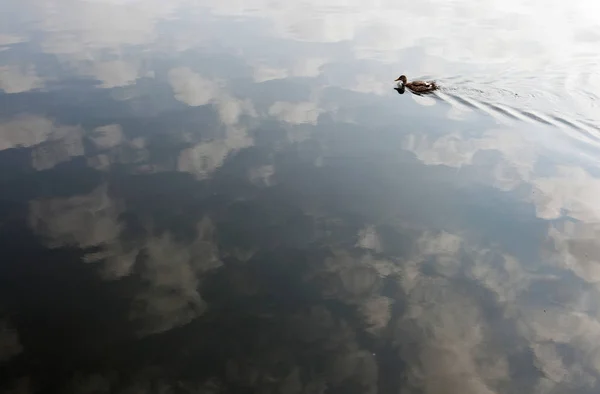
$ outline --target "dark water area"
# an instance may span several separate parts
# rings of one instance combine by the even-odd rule
[[[594,1],[430,1],[326,2],[310,1],[4,0],[0,12],[0,393],[118,393],[403,394],[598,393],[600,389],[600,67],[600,8]],[[417,79],[435,79],[442,88],[433,95],[397,94],[393,80],[401,74]]]

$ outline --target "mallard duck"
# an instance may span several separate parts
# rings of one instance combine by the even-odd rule
[[[395,80],[401,88],[407,87],[411,92],[416,93],[427,93],[432,92],[438,89],[437,84],[433,81],[417,81],[407,82],[407,79],[405,75],[401,75],[400,77]]]

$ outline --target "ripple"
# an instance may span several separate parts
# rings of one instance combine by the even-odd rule
[[[514,102],[519,103],[519,95],[507,89],[492,89],[488,90],[470,87],[449,87],[443,86],[434,96],[457,109],[470,109],[483,112],[495,119],[500,123],[506,124],[517,121],[556,127],[569,132],[570,136],[590,144],[600,145],[600,126],[589,120],[574,118],[564,111],[555,110],[551,112],[527,108],[523,109],[516,106],[502,103],[500,99],[504,97],[515,97]],[[497,100],[486,100],[486,98],[492,98]],[[534,93],[530,97],[535,97]]]

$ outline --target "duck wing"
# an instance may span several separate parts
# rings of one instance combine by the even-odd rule
[[[423,92],[435,90],[437,89],[437,85],[433,82],[423,81],[415,81],[408,83],[406,86],[410,89],[416,92]]]

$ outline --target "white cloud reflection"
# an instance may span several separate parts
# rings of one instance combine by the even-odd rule
[[[562,269],[570,271],[583,280],[598,287],[597,288],[600,293],[600,244],[597,237],[600,233],[600,224],[596,223],[574,222],[568,221],[554,224],[548,228],[548,239],[551,243],[552,247],[549,251],[551,255],[551,261]]]
[[[59,164],[70,160],[74,157],[84,155],[84,148],[82,139],[83,129],[78,126],[60,125],[47,118],[34,115],[21,115],[0,125],[0,150],[22,147],[31,149],[31,166],[38,170],[45,170],[50,169]]]
[[[132,62],[126,62],[122,60],[117,61],[99,62],[92,63],[89,68],[82,66],[79,68],[79,72],[83,74],[87,74],[101,81],[103,88],[110,88],[126,86],[134,83],[141,76],[140,74],[139,65],[135,64]]]
[[[246,114],[252,116],[257,116],[252,104],[249,100],[241,100],[231,96],[228,92],[224,82],[217,81],[205,78],[186,67],[179,67],[170,70],[168,76],[170,84],[174,92],[176,99],[190,106],[200,106],[210,104],[215,104],[222,122],[227,125],[233,125],[237,124],[240,116]]]
[[[599,252],[600,216],[597,202],[600,197],[600,180],[592,171],[571,165],[541,166],[540,162],[548,152],[557,152],[561,158],[569,159],[569,151],[546,150],[517,136],[518,129],[506,129],[498,133],[487,132],[484,137],[468,138],[457,134],[432,140],[412,137],[407,145],[425,164],[454,166],[459,168],[474,165],[474,155],[488,151],[496,154],[492,166],[478,167],[482,181],[505,191],[516,191],[512,195],[515,200],[521,199],[533,205],[537,218],[548,220],[546,238],[541,248],[543,259],[535,266],[536,273],[514,257],[504,256],[500,264],[491,251],[475,253],[474,264],[468,273],[469,277],[494,293],[506,317],[514,321],[519,333],[533,352],[535,366],[542,374],[534,389],[536,393],[572,392],[579,388],[592,390],[598,387],[600,375],[600,341],[600,269]],[[531,294],[541,287],[546,288],[544,300],[539,303],[533,302],[538,296]],[[579,157],[578,161],[593,168],[596,164]],[[530,193],[517,193],[518,189],[528,188]]]
[[[269,64],[259,63],[253,67],[253,73],[254,81],[259,83],[271,80],[282,79],[290,77],[316,77],[320,75],[322,66],[329,62],[329,60],[322,57],[301,57],[303,58],[293,59],[293,63],[286,68],[282,68],[268,65]]]
[[[179,156],[177,167],[179,171],[194,173],[200,179],[207,178],[213,172],[222,165],[229,154],[253,145],[254,141],[248,134],[245,126],[240,123],[240,118],[244,115],[253,117],[258,116],[250,100],[241,100],[231,96],[223,82],[205,78],[185,66],[169,70],[169,82],[173,90],[176,99],[190,106],[196,106],[211,105],[215,107],[221,121],[225,127],[225,137],[201,142],[190,148],[183,150]]]
[[[18,67],[20,66],[0,66],[0,89],[7,93],[20,93],[44,87],[44,80],[37,75],[34,66]]]
[[[16,35],[8,34],[0,34],[0,48],[11,45],[20,43],[26,41],[24,37]]]
[[[108,88],[123,86],[134,83],[139,76],[139,65],[136,59],[122,58],[127,48],[151,44],[158,39],[157,24],[162,20],[168,19],[174,10],[181,2],[142,1],[78,0],[46,0],[40,1],[26,0],[18,6],[35,23],[25,35],[7,32],[1,36],[7,44],[21,42],[34,37],[41,32],[39,45],[43,53],[53,55],[72,72],[87,77],[92,77],[102,82],[101,87]],[[29,66],[24,69],[1,69],[0,74],[0,88],[10,93],[22,92],[43,86],[43,80],[36,76],[33,66]]]
[[[98,150],[103,150],[110,149],[115,147],[123,143],[124,137],[121,125],[115,124],[110,125],[102,126],[95,129],[88,137]]]
[[[107,185],[102,185],[89,194],[67,198],[59,198],[35,200],[30,203],[30,209],[29,218],[30,224],[36,233],[41,236],[49,247],[68,246],[77,246],[83,248],[112,243],[118,238],[121,232],[121,226],[118,220],[118,216],[124,208],[111,199],[108,194]]]
[[[98,0],[94,1],[62,0],[45,0],[41,2],[32,2],[32,11],[39,15],[41,24],[39,28],[45,32],[42,43],[42,49],[46,52],[80,60],[88,60],[93,51],[106,49],[115,51],[124,46],[139,45],[151,43],[157,38],[156,25],[159,20],[167,18],[177,6],[177,2],[145,1],[116,1]]]
[[[217,168],[221,167],[228,155],[246,147],[253,145],[253,139],[247,133],[244,127],[232,127],[227,130],[225,138],[197,144],[190,148],[183,150],[179,156],[177,168],[179,171],[192,173],[199,179],[204,179],[209,177]]]
[[[385,1],[366,4],[354,0],[349,2],[308,0],[299,4],[282,1],[252,0],[197,1],[181,0],[172,1],[48,0],[37,2],[30,0],[22,5],[35,15],[36,29],[43,31],[41,46],[46,53],[56,55],[60,61],[81,75],[95,77],[107,88],[132,84],[145,72],[138,60],[125,56],[129,50],[139,47],[162,52],[216,44],[236,56],[244,53],[244,59],[253,69],[254,79],[258,82],[294,76],[316,77],[322,73],[323,66],[334,60],[324,53],[323,46],[302,47],[302,54],[278,57],[276,62],[265,58],[263,51],[252,47],[253,37],[213,34],[202,26],[184,23],[173,33],[160,31],[161,24],[177,19],[186,19],[182,13],[205,22],[215,23],[207,14],[236,18],[240,16],[262,22],[257,32],[288,41],[348,44],[354,59],[365,60],[364,68],[357,77],[356,90],[381,93],[388,89],[380,86],[382,73],[399,64],[409,76],[429,75],[439,79],[454,79],[448,85],[465,86],[461,94],[468,95],[483,87],[494,86],[505,93],[498,100],[513,100],[515,92],[528,101],[524,104],[548,108],[559,101],[565,112],[574,112],[598,119],[589,98],[597,98],[598,83],[593,66],[599,59],[595,49],[600,41],[600,28],[592,16],[599,6],[592,0],[578,0],[573,5],[554,0],[550,7],[537,2],[526,2],[493,0],[474,6],[465,0],[446,2],[435,0],[423,4]],[[17,91],[39,87],[40,82],[28,71],[22,73],[30,82],[6,84],[6,90]],[[22,39],[21,33],[7,31],[2,33],[8,43]],[[415,48],[421,51],[410,61],[406,52]],[[203,98],[197,91],[192,102],[201,103]],[[191,41],[180,49],[180,39]],[[211,86],[200,85],[210,90]]]
[[[47,140],[55,130],[56,126],[52,121],[46,118],[32,115],[23,115],[15,119],[0,124],[0,150],[3,150],[20,147],[29,147],[37,145]]]
[[[581,167],[562,165],[551,167],[540,174],[539,162],[551,152],[567,159],[573,155],[573,150],[562,150],[554,142],[534,143],[530,132],[528,136],[522,128],[508,128],[485,131],[481,137],[471,137],[458,132],[435,137],[413,134],[408,136],[404,141],[403,148],[413,152],[421,162],[427,165],[441,165],[459,168],[470,166],[476,167],[475,158],[478,154],[495,154],[494,164],[477,170],[483,172],[484,182],[489,183],[503,191],[512,191],[521,186],[527,186],[531,192],[524,198],[535,206],[537,217],[548,220],[568,217],[585,222],[595,223],[600,221],[600,212],[597,202],[600,197],[600,179]],[[547,128],[546,133],[555,133],[555,129]],[[535,133],[538,139],[543,137]]]
[[[198,224],[198,238],[194,243],[183,245],[176,242],[168,235],[149,239],[144,249],[146,256],[143,263],[141,276],[148,286],[135,296],[130,316],[132,320],[141,322],[140,334],[144,335],[162,332],[187,323],[204,313],[207,307],[199,292],[200,278],[203,273],[218,268],[222,264],[219,258],[217,249],[212,240],[213,227],[211,221],[207,219]]]
[[[571,166],[558,166],[553,176],[539,176],[531,181],[534,191],[532,199],[535,204],[538,216],[545,219],[553,219],[560,218],[565,214],[570,217],[585,222],[600,223],[600,207],[598,203],[600,196],[600,178],[593,176],[583,168]]]
[[[458,282],[462,275],[489,293],[492,305],[519,332],[521,343],[513,346],[531,349],[534,364],[544,376],[536,382],[537,393],[567,392],[580,384],[594,388],[600,375],[600,325],[594,299],[600,299],[598,249],[598,178],[581,168],[561,166],[542,176],[535,172],[541,154],[522,133],[498,128],[470,138],[458,132],[437,138],[412,134],[403,145],[425,165],[443,165],[461,169],[476,165],[476,155],[492,152],[500,157],[482,179],[506,193],[525,185],[535,191],[525,199],[535,207],[537,218],[551,220],[570,219],[574,222],[548,224],[547,238],[556,250],[553,266],[591,286],[575,296],[545,310],[522,301],[535,283],[552,282],[553,276],[530,272],[518,258],[469,243],[461,233],[424,232],[415,244],[415,251],[403,261],[376,257],[386,249],[376,226],[367,226],[357,235],[358,257],[352,251],[336,250],[312,274],[312,278],[335,278],[323,286],[323,295],[355,305],[369,333],[380,336],[390,327],[402,358],[410,361],[404,393],[499,394],[511,381],[508,349],[493,345],[494,328],[486,318],[486,304]],[[454,1],[451,7],[435,8],[436,2],[391,4],[387,1],[366,5],[355,1],[336,4],[249,1],[226,1],[205,3],[219,15],[250,15],[271,20],[273,29],[289,39],[326,43],[355,39],[353,56],[389,62],[398,60],[402,49],[422,44],[429,55],[466,63],[491,65],[491,71],[514,62],[514,69],[541,70],[563,67],[562,57],[578,56],[582,47],[571,47],[563,22],[579,21],[575,34],[597,31],[591,11],[598,6],[584,0],[576,5],[556,2],[547,6],[547,14],[531,12],[534,3],[490,1],[466,8]],[[111,197],[105,184],[86,195],[32,201],[29,214],[31,227],[50,246],[104,247],[104,252],[88,257],[87,262],[104,264],[106,276],[115,280],[131,274],[139,256],[144,255],[139,274],[145,286],[134,298],[130,318],[142,324],[141,335],[161,332],[187,323],[205,312],[206,305],[201,293],[199,276],[221,264],[213,237],[213,223],[207,219],[198,224],[196,241],[184,242],[168,233],[150,236],[131,245],[121,244],[123,204]],[[40,13],[51,15],[44,23],[43,49],[77,68],[80,74],[96,77],[107,88],[135,83],[141,68],[137,63],[118,60],[90,65],[99,49],[117,53],[125,46],[145,45],[157,40],[156,23],[170,16],[179,3],[151,2],[63,1],[43,1]],[[183,66],[169,70],[167,79],[177,100],[191,107],[213,105],[224,129],[222,137],[200,142],[180,152],[176,168],[202,179],[210,177],[229,155],[255,143],[241,118],[258,116],[253,104],[234,96],[225,83]],[[34,168],[47,169],[83,152],[81,129],[59,126],[46,118],[26,117],[0,125],[0,151],[16,147],[32,147]],[[377,367],[374,357],[359,348],[350,328],[336,330],[336,334],[350,332],[333,364],[332,381],[338,382],[354,377],[364,383],[365,392],[377,392]],[[118,148],[126,144],[147,155],[143,139],[128,141],[119,125],[102,126],[86,137],[100,153],[89,163],[102,169],[120,155]],[[316,124],[322,110],[312,101],[275,101],[267,108],[267,114],[291,125]],[[325,61],[317,57],[303,65],[278,68],[263,62],[253,67],[256,82],[292,76],[318,76]],[[22,92],[43,86],[33,69],[0,68],[1,88],[8,92]],[[407,304],[400,316],[392,316],[393,299],[381,294],[381,280],[394,277]],[[269,185],[277,169],[271,165],[248,169],[248,178],[257,185]],[[357,76],[355,91],[380,93],[385,90],[376,77],[363,74]],[[478,33],[489,24],[500,27],[496,39]],[[290,372],[288,381],[291,392],[298,392],[297,371]],[[574,364],[560,351],[566,345],[579,356]],[[442,72],[439,63],[423,64],[423,72]],[[325,307],[317,314],[324,322],[329,313]],[[433,273],[424,274],[426,264],[433,264]],[[534,15],[533,24],[522,15]],[[399,346],[410,342],[419,346]]]
[[[285,122],[296,125],[305,123],[312,124],[316,124],[319,116],[322,111],[319,107],[318,103],[309,101],[303,102],[291,102],[277,101],[271,105],[268,111],[269,115],[273,116]]]
[[[124,203],[112,197],[108,191],[108,186],[104,184],[88,194],[62,198],[41,199],[32,201],[29,207],[29,222],[32,229],[49,248],[71,247],[86,248],[100,248],[96,251],[86,253],[84,262],[100,266],[105,279],[118,280],[134,275],[144,284],[126,301],[130,303],[130,318],[137,326],[137,333],[142,336],[160,332],[185,324],[204,313],[206,305],[199,292],[200,279],[203,274],[221,266],[218,250],[214,242],[214,226],[208,218],[201,220],[196,227],[196,238],[191,242],[176,241],[169,233],[128,241],[122,240],[125,228],[119,217],[124,208]]]
[[[220,88],[218,83],[204,78],[188,68],[182,67],[169,70],[169,82],[174,91],[176,99],[191,106],[201,106],[209,103],[219,94]]]
[[[493,339],[499,327],[490,326],[490,321],[482,316],[485,305],[454,281],[462,277],[462,269],[466,268],[468,277],[494,294],[495,305],[486,305],[500,310],[505,323],[509,322],[516,327],[527,347],[533,350],[535,366],[543,373],[536,384],[540,393],[559,388],[564,391],[570,391],[582,385],[593,388],[600,376],[600,366],[596,360],[599,351],[600,325],[597,314],[589,314],[589,306],[578,301],[584,292],[577,291],[574,299],[564,298],[556,305],[545,303],[541,306],[531,303],[534,284],[556,286],[557,277],[545,273],[545,266],[538,267],[539,272],[533,272],[517,259],[494,250],[483,250],[458,236],[443,232],[422,234],[419,246],[409,263],[401,267],[400,281],[406,292],[408,307],[404,315],[397,322],[397,344],[405,343],[408,338],[420,344],[409,374],[409,386],[423,388],[425,393],[499,393],[502,386],[510,383],[509,355],[518,348],[494,345]],[[424,274],[418,267],[433,258],[438,275]],[[564,351],[558,350],[562,344],[578,355],[574,364],[566,361]],[[448,270],[449,265],[455,268]]]
[[[599,120],[590,100],[600,88],[593,67],[600,59],[595,49],[600,42],[600,28],[592,11],[600,11],[599,6],[592,0],[580,0],[572,4],[556,1],[549,5],[534,2],[506,1],[494,0],[475,5],[465,0],[443,1],[435,0],[424,3],[384,1],[366,4],[358,1],[345,2],[308,0],[300,4],[281,1],[252,0],[244,2],[230,0],[217,3],[208,1],[202,2],[213,14],[235,17],[244,16],[269,21],[272,35],[290,40],[317,43],[332,43],[347,42],[356,58],[405,69],[400,71],[416,76],[429,75],[439,79],[453,78],[449,85],[464,86],[459,92],[466,95],[475,93],[477,89],[490,90],[489,86],[502,87],[503,93],[492,100],[513,102],[515,92],[524,98],[518,103],[546,109],[555,108],[558,101],[566,113],[577,112]],[[262,64],[254,74],[258,81],[293,75],[290,71],[275,64]],[[375,86],[359,81],[357,90],[381,90]],[[405,51],[416,49],[420,52],[408,57]],[[373,67],[371,75],[379,75],[380,71]],[[495,93],[487,91],[488,100]],[[370,79],[367,74],[362,80]]]

